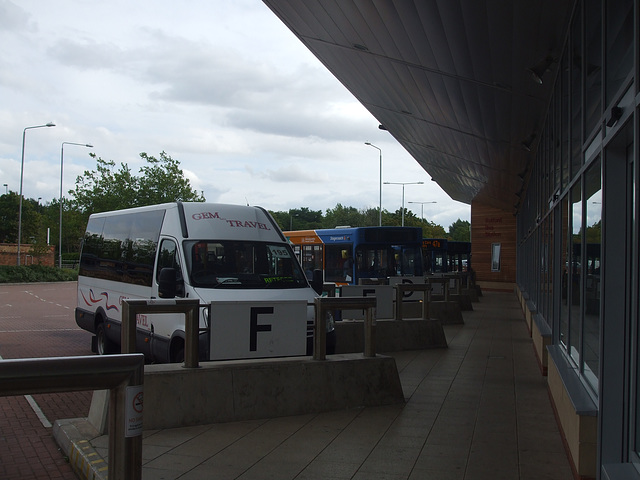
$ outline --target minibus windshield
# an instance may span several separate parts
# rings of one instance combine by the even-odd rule
[[[289,246],[285,244],[275,244],[259,242],[222,240],[200,240],[198,241],[185,241],[184,245],[189,277],[192,285],[196,287],[215,288],[248,288],[257,289],[280,288],[301,288],[309,286]]]

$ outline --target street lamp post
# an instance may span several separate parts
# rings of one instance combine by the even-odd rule
[[[423,224],[424,222],[424,216],[423,212],[424,208],[424,204],[434,204],[438,202],[436,201],[432,201],[420,202],[414,201],[410,201],[406,203],[415,204],[421,204],[421,219]]]
[[[19,195],[19,210],[18,233],[17,258],[17,265],[20,266],[20,252],[21,244],[22,222],[22,196],[23,184],[24,162],[24,154],[25,146],[26,130],[31,129],[47,127],[55,127],[55,124],[51,122],[47,123],[48,124],[26,127],[24,128],[23,133],[22,145],[21,168],[20,180]]]
[[[380,168],[379,175],[380,179],[379,198],[379,226],[382,226],[382,183],[383,185],[382,178],[382,152],[380,148],[376,146],[369,142],[365,142],[365,145],[371,146],[379,151],[379,156]]]
[[[63,200],[63,170],[64,148],[65,144],[69,145],[73,145],[82,146],[89,148],[93,148],[93,145],[70,142],[62,142],[61,147],[61,155],[60,178],[60,185],[59,208],[59,242],[58,246],[59,254],[59,268],[62,269],[62,220],[63,206],[62,208]]]
[[[424,184],[423,180],[418,182],[384,182],[384,184],[387,184],[402,185],[402,226],[404,226],[404,221],[405,215],[404,211],[406,209],[404,208],[405,202],[405,185],[422,184]]]

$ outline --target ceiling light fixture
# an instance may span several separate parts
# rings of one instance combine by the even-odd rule
[[[551,55],[547,55],[546,57],[535,65],[526,70],[532,75],[533,80],[537,83],[541,85],[543,84],[543,78],[544,74],[548,71],[553,63],[555,63],[555,59]]]
[[[532,133],[529,137],[521,142],[521,145],[524,150],[528,152],[532,152],[533,144],[536,138],[536,133]]]

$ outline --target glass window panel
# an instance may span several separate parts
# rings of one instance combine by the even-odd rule
[[[585,94],[585,137],[589,136],[592,131],[597,128],[601,117],[602,77],[602,43],[601,8],[602,4],[601,0],[585,0],[585,8],[586,42],[585,47],[586,59],[584,67],[586,96]]]
[[[570,228],[569,205],[569,196],[565,196],[561,203],[562,226],[562,238],[561,242],[562,246],[561,254],[562,276],[562,284],[560,314],[560,323],[559,340],[567,349],[568,345],[569,313],[570,289],[570,267],[568,259],[570,258],[569,251],[570,246],[569,237]]]
[[[547,242],[548,248],[547,257],[547,292],[546,313],[546,317],[548,324],[551,324],[553,313],[552,301],[553,297],[553,276],[554,254],[554,244],[553,225],[554,211],[549,216],[547,222],[547,228],[548,238]]]
[[[600,300],[601,238],[602,196],[600,159],[598,159],[590,166],[585,175],[585,208],[586,216],[585,221],[586,227],[585,238],[586,250],[583,255],[584,263],[583,274],[585,278],[584,307],[585,313],[584,318],[583,339],[584,355],[583,370],[586,377],[596,391],[599,367]]]
[[[569,55],[566,51],[562,58],[561,85],[561,147],[562,175],[562,186],[563,190],[568,186],[570,178],[570,133],[570,108],[569,97],[570,93],[569,70]]]
[[[561,147],[561,132],[559,127],[561,110],[560,111],[561,100],[560,96],[555,94],[553,103],[554,107],[553,120],[553,137],[552,154],[554,158],[555,172],[555,179],[553,193],[557,193],[562,186],[562,170]],[[559,92],[557,88],[555,92]]]
[[[500,263],[501,259],[500,257],[501,243],[493,243],[491,249],[491,272],[500,272]]]
[[[582,103],[582,63],[583,65],[582,41],[581,4],[579,2],[571,29],[571,62],[570,66],[571,78],[571,146],[572,168],[571,174],[573,178],[580,169],[582,165]]]
[[[580,344],[581,304],[582,286],[582,198],[580,182],[572,188],[571,195],[571,238],[572,238],[570,267],[570,317],[568,346],[569,352],[576,362],[579,362]]]
[[[606,44],[607,52],[607,77],[606,82],[607,102],[612,101],[633,67],[633,40],[634,36],[633,19],[633,0],[610,0],[606,2],[607,34]]]
[[[301,264],[306,276],[310,281],[313,277],[313,270],[318,269],[323,270],[322,259],[322,245],[302,245],[302,259]]]

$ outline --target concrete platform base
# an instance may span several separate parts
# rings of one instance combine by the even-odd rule
[[[151,430],[314,413],[358,407],[396,404],[405,402],[394,358],[380,355],[368,358],[361,354],[329,355],[325,361],[315,361],[308,357],[212,362],[204,362],[199,369],[185,369],[180,364],[145,365],[144,392],[144,430]],[[108,408],[105,395],[93,395],[92,411]],[[104,429],[104,425],[93,425],[97,429]]]
[[[442,324],[439,320],[406,319],[398,321],[389,319],[376,320],[376,352],[385,352],[426,349],[431,348],[446,348],[447,344]],[[336,353],[356,353],[363,352],[364,346],[364,322],[357,320],[336,322]]]

